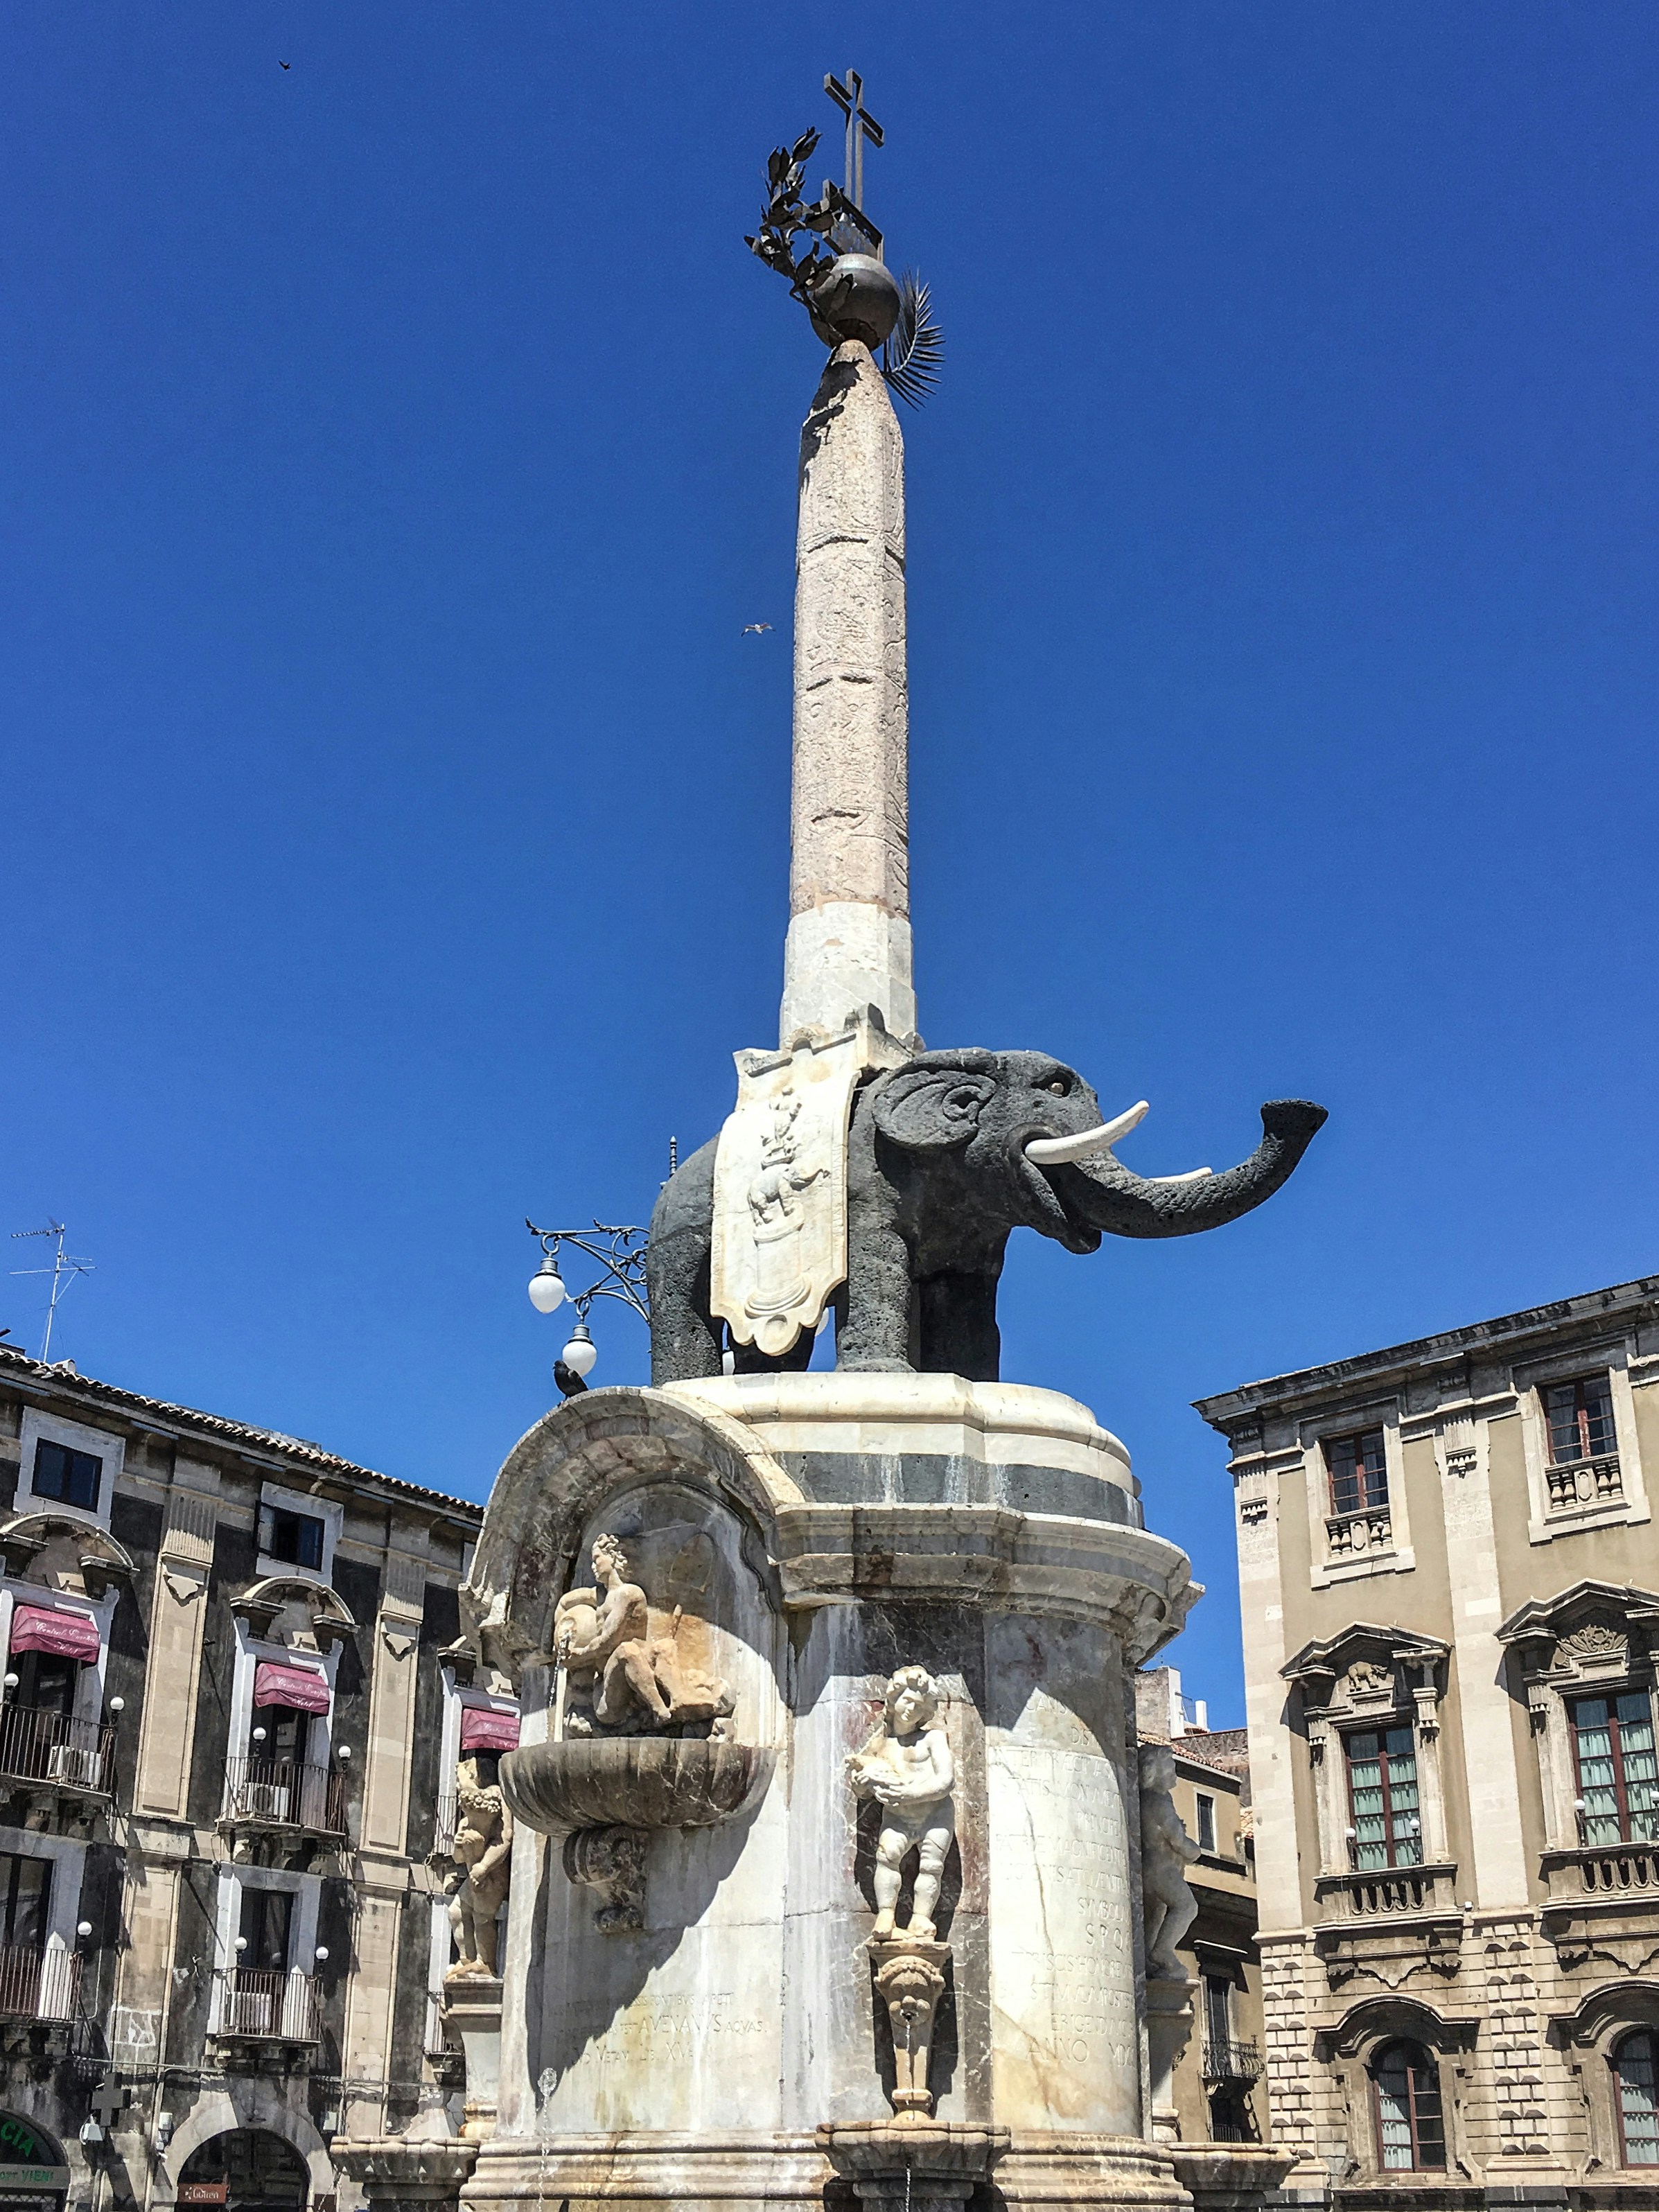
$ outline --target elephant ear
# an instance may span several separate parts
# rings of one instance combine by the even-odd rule
[[[889,1076],[875,1094],[872,1109],[877,1128],[890,1141],[912,1152],[940,1152],[967,1143],[977,1132],[981,1111],[996,1092],[996,1080],[983,1066],[989,1055],[976,1054],[951,1059],[929,1054]]]

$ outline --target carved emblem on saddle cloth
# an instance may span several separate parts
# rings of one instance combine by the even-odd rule
[[[859,1079],[869,1069],[901,1063],[905,1054],[882,1033],[862,1023],[836,1036],[809,1032],[786,1052],[742,1051],[734,1055],[738,1076],[738,1105],[723,1127],[716,1155],[711,1259],[711,1310],[726,1320],[734,1340],[775,1357],[791,1349],[804,1329],[815,1329],[831,1296],[847,1275],[847,1151],[850,1110]]]

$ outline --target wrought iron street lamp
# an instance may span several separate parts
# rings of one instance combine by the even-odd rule
[[[591,1230],[543,1230],[526,1218],[526,1226],[540,1243],[544,1258],[527,1286],[530,1299],[538,1312],[550,1316],[568,1302],[576,1317],[554,1370],[555,1381],[567,1398],[583,1389],[599,1357],[587,1322],[595,1298],[617,1298],[649,1325],[645,1274],[646,1230],[639,1226],[604,1224],[596,1219]],[[573,1290],[564,1280],[559,1264],[561,1246],[568,1246],[600,1271],[585,1289]]]

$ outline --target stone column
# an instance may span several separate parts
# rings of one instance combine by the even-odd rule
[[[907,753],[908,745],[902,441],[886,387],[866,346],[854,341],[832,354],[804,427],[800,450],[794,660],[791,905],[780,1031],[783,1047],[804,1027],[841,1030],[849,1016],[874,1005],[890,1032],[908,1038],[916,1028],[908,910]]]

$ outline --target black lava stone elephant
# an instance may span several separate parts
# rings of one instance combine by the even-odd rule
[[[972,1381],[998,1380],[1000,1345],[994,1304],[1007,1237],[1015,1226],[1036,1228],[1078,1254],[1097,1250],[1103,1233],[1139,1238],[1188,1235],[1227,1223],[1258,1206],[1285,1182],[1328,1115],[1320,1105],[1287,1099],[1262,1106],[1263,1141],[1245,1162],[1223,1173],[1144,1179],[1120,1165],[1109,1150],[1146,1113],[1144,1103],[1106,1126],[1094,1091],[1073,1070],[1042,1053],[972,1049],[927,1051],[867,1082],[854,1102],[848,1152],[848,1279],[836,1298],[837,1366],[848,1370],[953,1372]],[[720,1373],[724,1325],[709,1312],[710,1248],[716,1139],[687,1159],[665,1187],[653,1216],[647,1257],[653,1381],[659,1383]],[[738,1371],[805,1367],[811,1352],[811,1334],[778,1358],[737,1346]]]

